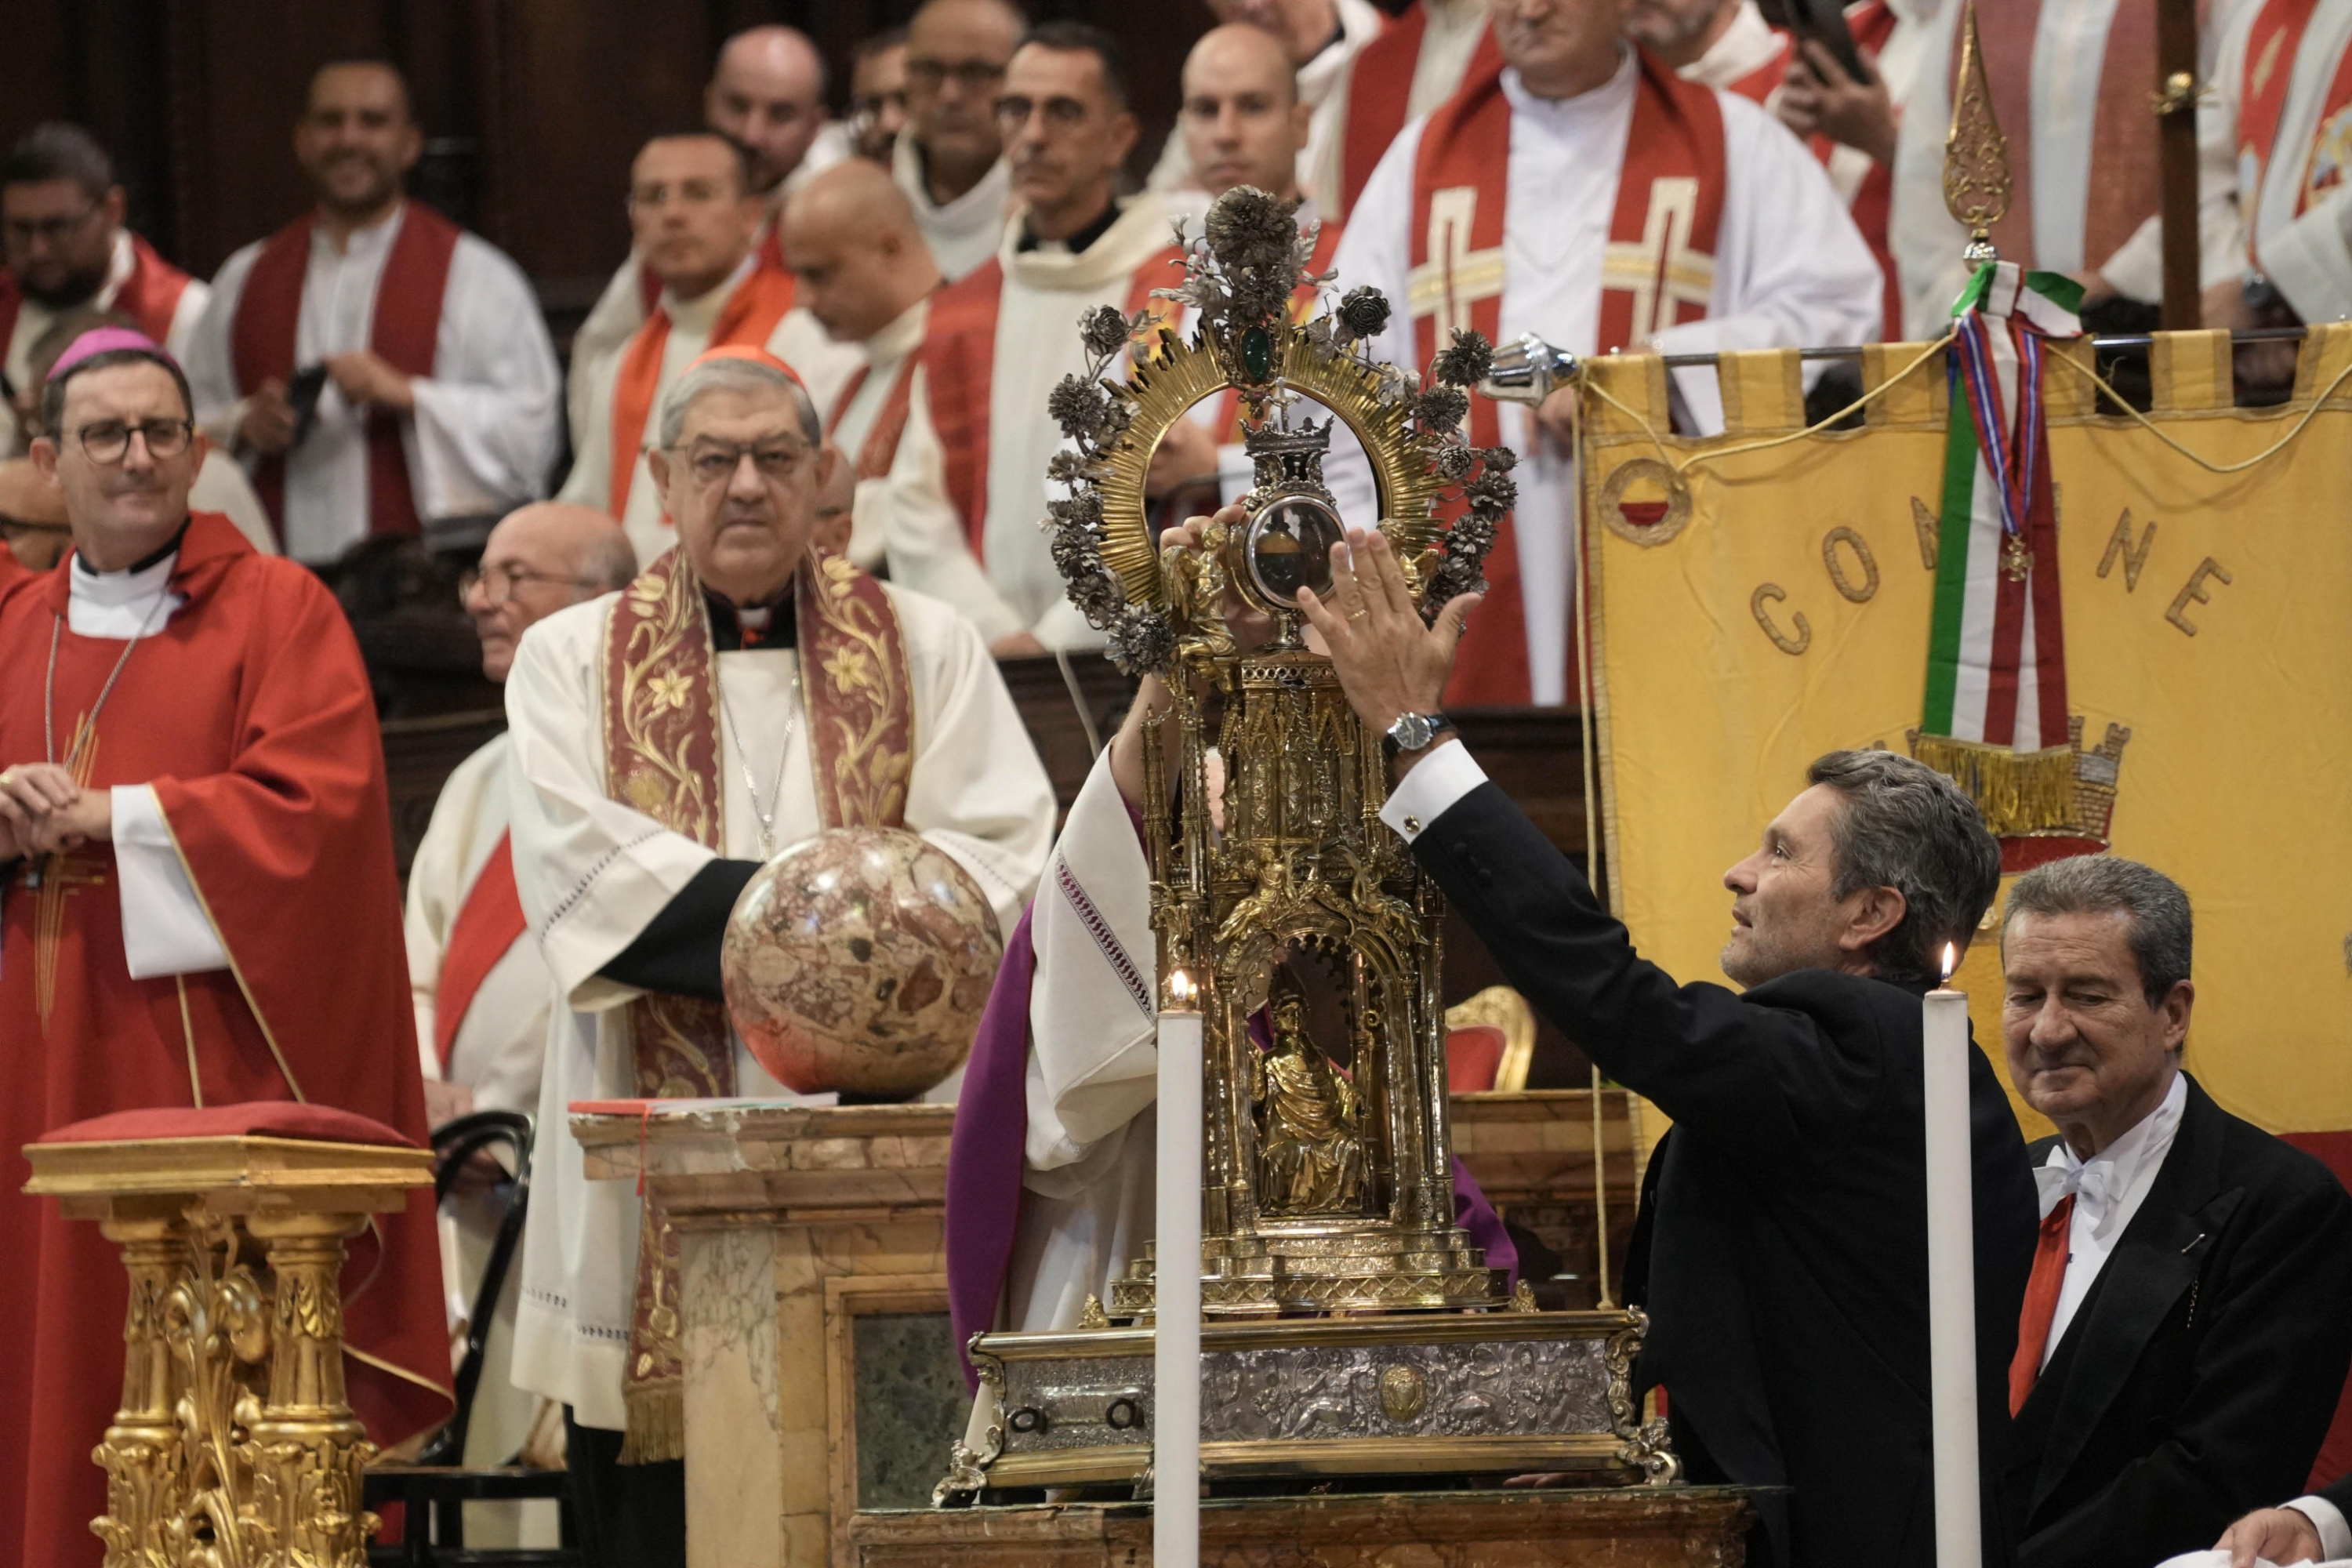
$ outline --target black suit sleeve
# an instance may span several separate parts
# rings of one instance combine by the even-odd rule
[[[1744,997],[1719,984],[1683,984],[1637,954],[1623,926],[1602,910],[1582,875],[1490,781],[1464,797],[1415,838],[1414,854],[1489,949],[1511,984],[1609,1074],[1719,1146],[1762,1158],[1832,1158],[1871,1111],[1885,1079],[1889,1042],[1878,1036],[1886,999],[1908,1002],[1891,987],[1819,971],[1785,977]]]
[[[721,1000],[720,948],[726,922],[742,889],[760,868],[759,862],[718,858],[706,865],[654,918],[635,939],[598,972],[605,977],[642,990]]]
[[[2349,1520],[2352,1520],[2352,1473],[2348,1473],[2318,1491],[2316,1495],[2332,1504]]]
[[[2168,1354],[2189,1356],[2185,1394],[2153,1449],[2125,1465],[2111,1482],[2027,1539],[2020,1561],[2030,1568],[2143,1565],[2210,1542],[2244,1512],[2299,1495],[2332,1418],[2352,1355],[2352,1329],[2344,1304],[2352,1295],[2352,1201],[2332,1179],[2318,1177],[2280,1195],[2229,1258],[2197,1282],[2188,1326],[2167,1325],[2134,1368],[2134,1379],[2161,1379]],[[2341,1483],[2326,1494],[2341,1507],[2352,1501],[2352,1488]]]

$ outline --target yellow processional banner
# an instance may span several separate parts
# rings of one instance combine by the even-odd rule
[[[2232,409],[2230,340],[2219,331],[2159,336],[2150,359],[2155,406],[2148,422],[2095,415],[2087,342],[2053,343],[2045,380],[2070,710],[2078,720],[2077,792],[2094,819],[2111,802],[2111,848],[2173,875],[2193,900],[2197,998],[2186,1064],[2223,1107],[2274,1131],[2352,1130],[2352,326],[2317,328],[2303,346],[2294,401],[2273,410]],[[1864,384],[1877,393],[1859,430],[1782,439],[1804,426],[1798,356],[1790,351],[1724,355],[1718,364],[1727,432],[1705,442],[1667,437],[1665,371],[1656,358],[1601,359],[1589,364],[1585,479],[1588,634],[1605,848],[1612,900],[1643,952],[1682,979],[1716,979],[1730,919],[1721,873],[1754,848],[1760,827],[1802,787],[1806,763],[1830,749],[1881,745],[1906,752],[1921,722],[1948,428],[1946,356],[1914,343],[1868,350]],[[1998,946],[1990,927],[1960,969],[1979,1040],[2000,1063]],[[2275,454],[2237,473],[2218,472],[2290,438]],[[2020,1105],[2030,1135],[2050,1129]]]

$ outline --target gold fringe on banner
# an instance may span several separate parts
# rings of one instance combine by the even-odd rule
[[[2068,745],[2025,752],[1915,731],[1906,731],[1911,756],[1952,779],[1979,808],[1990,831],[1997,837],[2011,837],[2076,826],[2074,747]]]
[[[627,1430],[617,1463],[624,1465],[653,1464],[685,1458],[683,1379],[667,1379],[659,1382],[641,1383],[624,1390]]]

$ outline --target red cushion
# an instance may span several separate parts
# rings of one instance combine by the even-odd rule
[[[136,1141],[247,1135],[411,1148],[420,1147],[414,1141],[373,1120],[332,1107],[289,1101],[261,1101],[195,1109],[163,1107],[121,1111],[89,1119],[47,1131],[37,1142],[44,1143]]]
[[[1491,1091],[1494,1088],[1507,1039],[1502,1028],[1490,1025],[1479,1025],[1450,1029],[1445,1039],[1449,1092],[1455,1093]]]

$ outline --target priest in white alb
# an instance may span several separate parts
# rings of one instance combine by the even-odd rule
[[[776,221],[789,192],[846,156],[845,136],[827,121],[824,58],[804,34],[785,25],[763,24],[735,33],[721,46],[703,96],[703,123],[747,149],[753,187],[765,198],[766,210],[755,245],[764,265],[780,272],[784,267]],[[567,413],[574,450],[585,445],[595,369],[617,354],[660,302],[665,280],[634,247],[572,339]],[[807,311],[792,310],[782,325],[776,350],[822,394],[830,376],[847,372],[844,358],[828,353],[824,335]]]
[[[649,473],[677,526],[677,543],[621,593],[555,613],[525,633],[507,688],[515,760],[509,802],[520,905],[555,981],[540,1121],[546,1128],[526,1237],[515,1379],[567,1406],[574,1492],[616,1562],[676,1563],[682,1526],[683,1390],[675,1327],[676,1239],[625,1184],[585,1182],[579,1146],[561,1132],[573,1100],[788,1094],[735,1043],[720,999],[719,949],[729,910],[760,864],[827,826],[901,826],[922,835],[969,871],[1009,931],[1034,885],[1052,836],[1055,799],[1015,707],[976,632],[950,608],[808,549],[818,501],[839,459],[823,447],[814,409],[788,367],[758,348],[718,348],[677,377],[659,408]]]
[[[913,380],[940,273],[920,233],[912,205],[885,170],[863,159],[852,159],[811,180],[787,201],[782,225],[786,251],[802,302],[836,342],[854,348],[863,362],[822,411],[826,438],[842,452],[854,489],[850,560],[870,572],[882,566],[889,476],[910,412]]]
[[[804,311],[795,311],[793,278],[764,259],[761,242],[770,216],[766,200],[756,189],[753,159],[741,146],[713,131],[656,136],[642,147],[632,165],[627,198],[635,253],[662,285],[653,310],[614,354],[572,368],[575,384],[583,380],[589,417],[559,499],[604,510],[623,523],[639,559],[649,562],[670,547],[674,535],[656,484],[649,479],[646,450],[652,416],[670,383],[707,348],[722,345],[758,346],[780,355],[796,352],[795,374],[810,357],[812,333],[830,385],[855,365],[855,354],[825,342]]]
[[[289,555],[310,565],[331,565],[369,537],[415,535],[435,520],[494,516],[542,494],[559,444],[562,382],[536,295],[521,270],[505,255],[401,190],[425,143],[402,76],[386,63],[329,63],[313,76],[295,137],[295,153],[315,194],[315,209],[274,236],[236,251],[218,273],[189,355],[199,422],[244,460]]]
[[[2067,275],[2084,284],[2084,323],[2097,331],[2152,331],[2163,291],[2158,132],[2150,99],[2158,78],[2153,15],[2107,0],[1945,0],[1933,18],[1898,139],[1889,238],[1906,294],[1904,336],[1927,342],[1948,330],[1951,308],[1969,276],[1961,254],[1969,236],[1946,207],[1942,183],[1959,20],[1972,11],[1981,43],[1991,106],[2004,140],[2012,190],[2006,214],[1990,233],[2002,260]],[[2200,113],[2199,226],[2201,285],[2235,275],[2243,246],[2232,198],[2234,147],[2217,116]],[[2198,80],[2213,81],[2222,38],[2243,0],[2199,5]]]
[[[1007,0],[927,0],[908,23],[906,69],[907,122],[890,155],[892,174],[915,207],[919,225],[945,279],[957,281],[994,257],[1013,201],[1011,173],[1004,158],[994,110],[1008,64],[1028,25],[1021,10]]]
[[[1791,134],[1746,99],[1686,81],[1620,38],[1620,0],[1496,0],[1490,15],[1505,68],[1465,89],[1395,142],[1359,202],[1337,257],[1338,287],[1379,289],[1394,311],[1370,348],[1376,358],[1423,368],[1465,328],[1500,342],[1528,332],[1579,356],[1619,352],[1698,353],[1868,342],[1877,329],[1880,272],[1818,162]],[[1564,703],[1573,691],[1570,607],[1578,489],[1564,424],[1480,397],[1471,400],[1474,439],[1516,450],[1518,500],[1485,566],[1492,589],[1471,625],[1448,698],[1456,703]],[[1718,430],[1722,420],[1711,365],[1674,378],[1689,428]]]
[[[1487,21],[1487,0],[1411,0],[1350,62],[1335,93],[1341,106],[1339,204],[1329,216],[1345,219],[1391,143],[1405,126],[1421,119],[1454,95],[1465,79],[1492,71],[1500,64]]]
[[[891,475],[886,541],[892,580],[946,600],[971,618],[1000,655],[1098,646],[1102,637],[1067,600],[1040,522],[1046,516],[1048,461],[1064,443],[1046,402],[1063,377],[1084,371],[1089,354],[1077,329],[1080,318],[1106,305],[1127,316],[1151,306],[1153,291],[1182,281],[1165,208],[1149,191],[1120,205],[1114,184],[1137,135],[1119,45],[1096,27],[1065,21],[1034,28],[1013,57],[997,108],[1021,206],[992,261],[935,297],[908,425]]]

